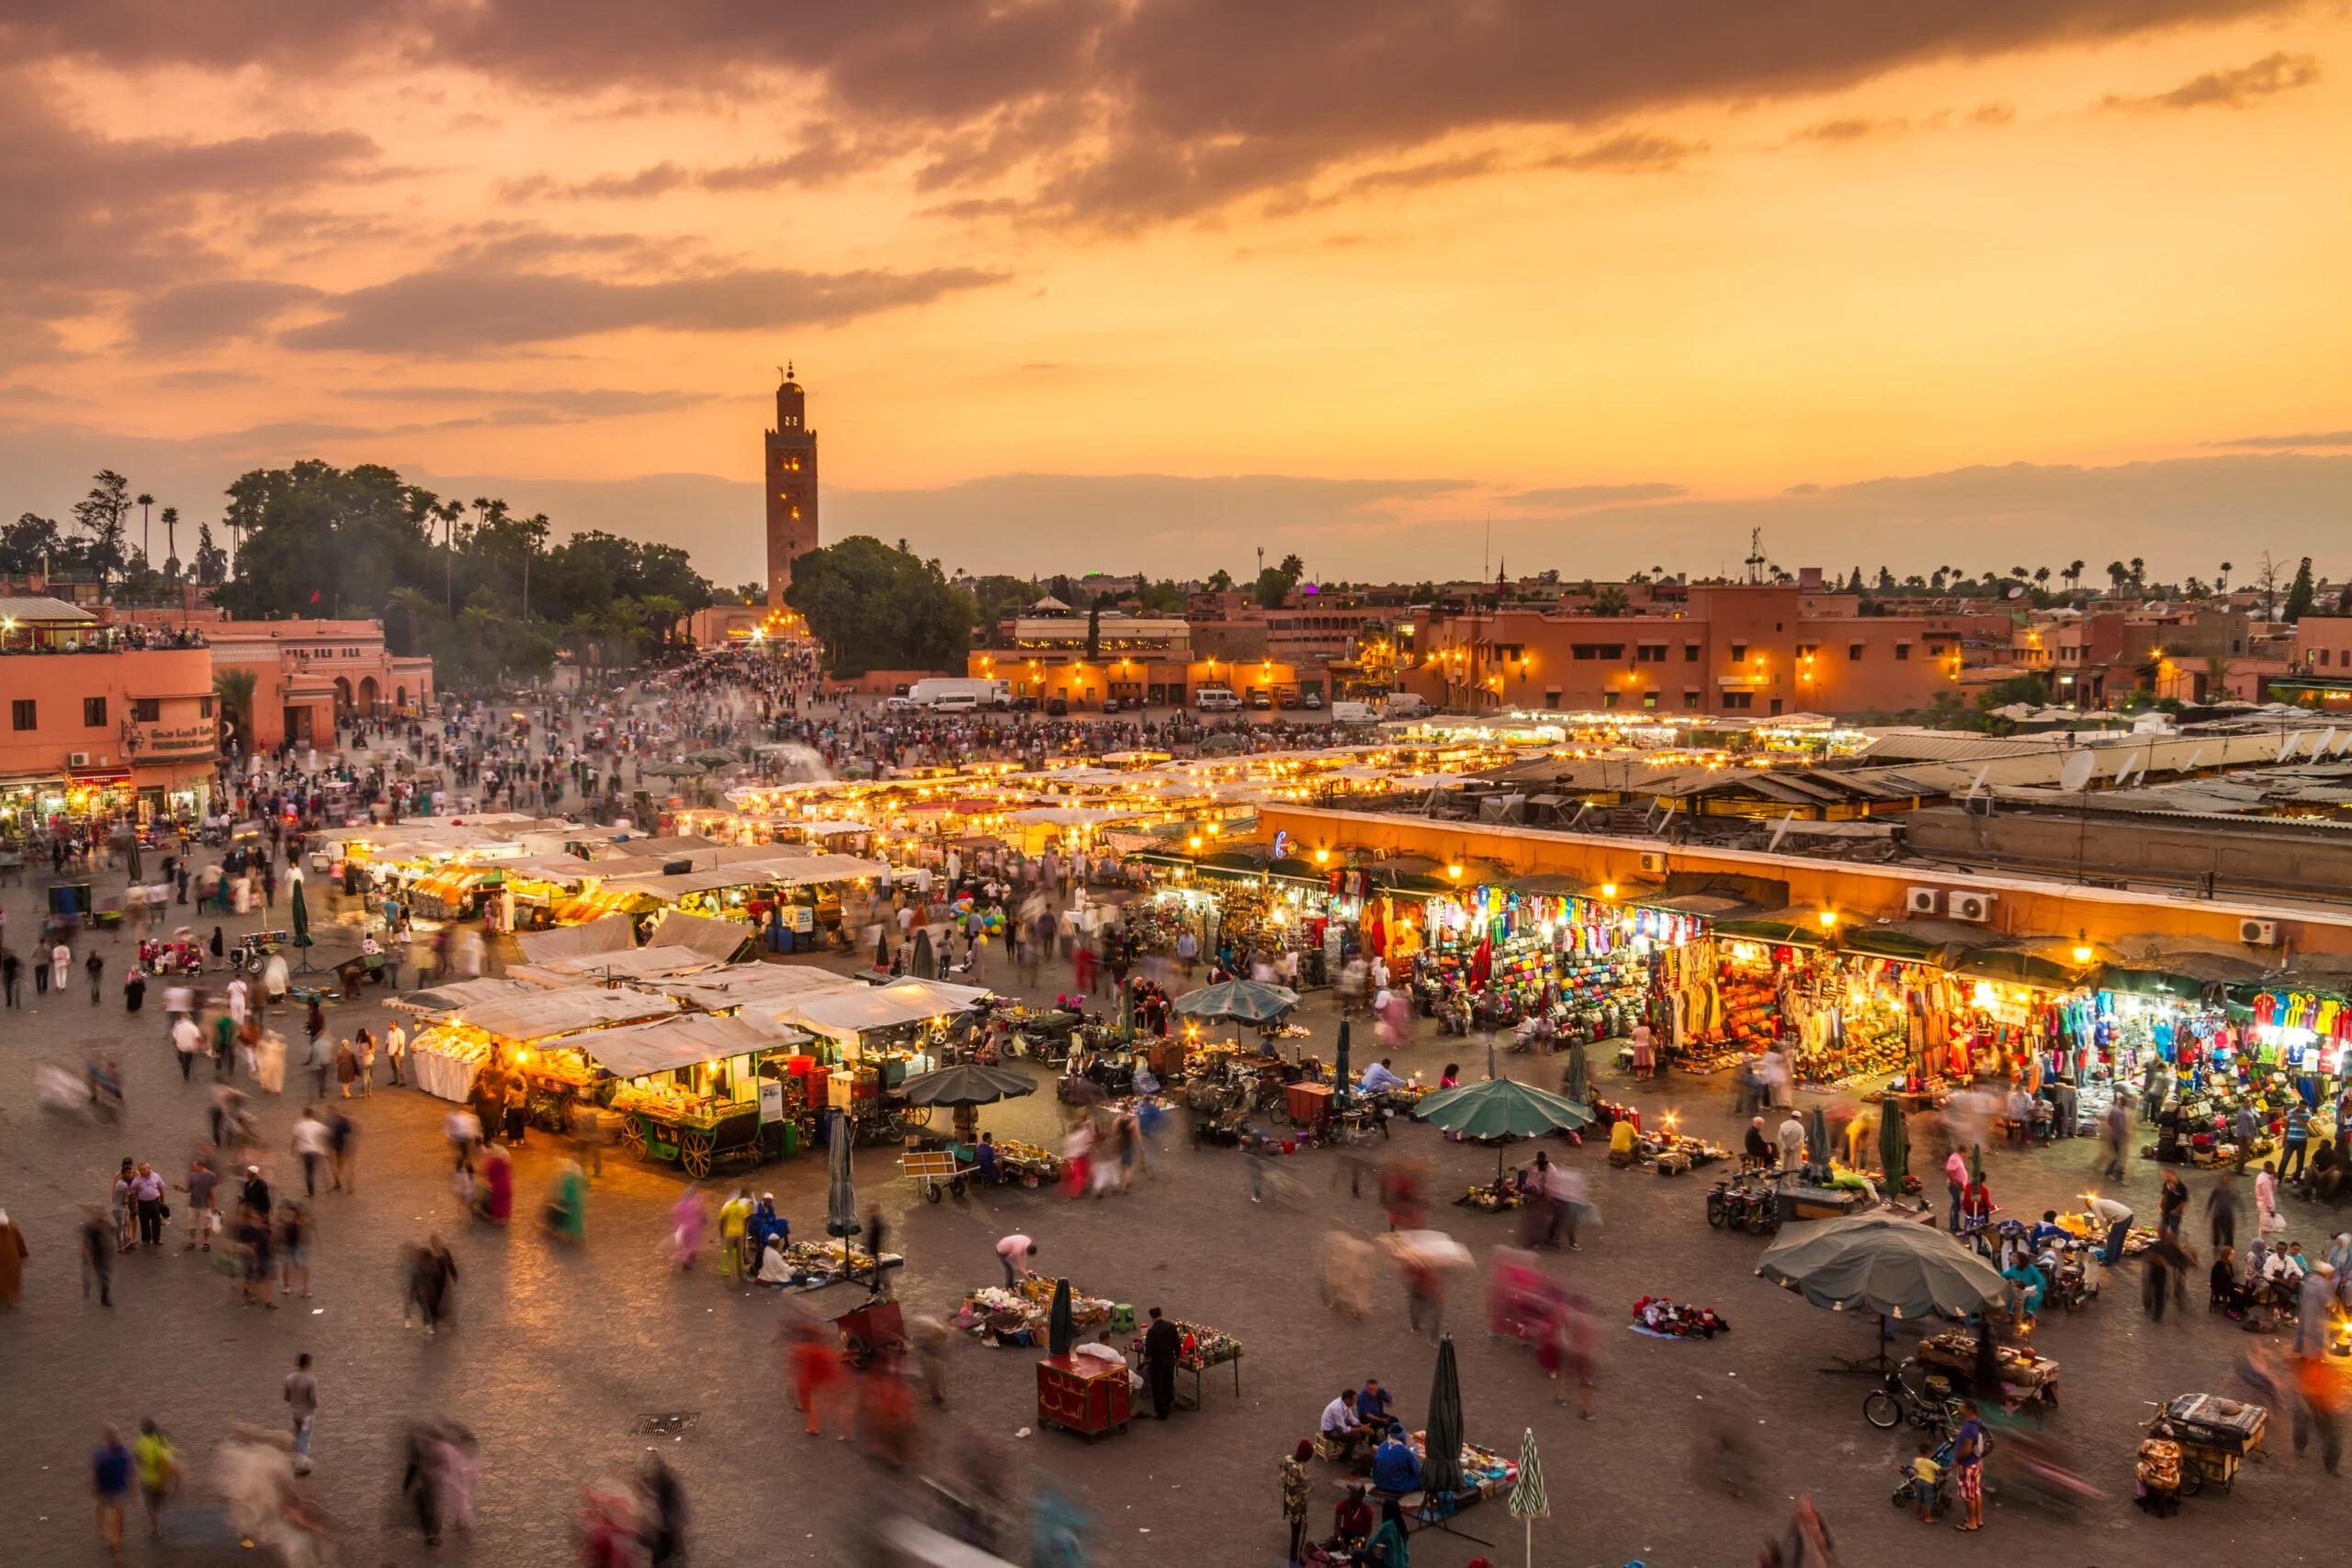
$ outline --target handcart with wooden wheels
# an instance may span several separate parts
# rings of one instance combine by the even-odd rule
[[[732,1162],[755,1163],[761,1156],[758,1144],[759,1114],[757,1104],[743,1104],[715,1111],[690,1110],[662,1111],[641,1107],[624,1111],[620,1137],[624,1150],[634,1156],[677,1163],[688,1176],[700,1180],[719,1165]]]
[[[2186,1497],[2211,1484],[2231,1492],[2243,1460],[2266,1458],[2267,1409],[2263,1406],[2211,1394],[2192,1393],[2172,1398],[2150,1425],[2151,1433],[2179,1445],[2178,1494]]]

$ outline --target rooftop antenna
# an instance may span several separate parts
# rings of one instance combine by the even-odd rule
[[[1763,581],[1762,570],[1768,559],[1761,544],[1761,527],[1751,528],[1751,550],[1745,562],[1747,569],[1747,581],[1751,584],[1760,584]]]

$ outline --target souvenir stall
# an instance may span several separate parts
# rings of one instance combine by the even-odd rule
[[[1056,1280],[1035,1276],[1013,1287],[989,1285],[968,1292],[953,1323],[986,1346],[1024,1348],[1046,1344]],[[1073,1289],[1070,1300],[1072,1325],[1080,1335],[1090,1337],[1103,1328],[1134,1327],[1132,1306],[1123,1309],[1109,1300],[1091,1297]],[[1126,1320],[1123,1325],[1114,1320],[1123,1311]]]
[[[1175,1318],[1172,1322],[1181,1337],[1177,1369],[1193,1373],[1195,1387],[1190,1406],[1183,1405],[1180,1395],[1179,1408],[1201,1408],[1204,1374],[1210,1367],[1229,1363],[1233,1369],[1233,1384],[1237,1397],[1241,1392],[1239,1363],[1244,1354],[1240,1342],[1227,1332]],[[1143,1369],[1144,1337],[1138,1333],[1131,1338],[1127,1350],[1138,1371]]]
[[[1533,1018],[1548,1018],[1555,1038],[1589,1041],[1626,1038],[1637,1024],[1649,1023],[1666,1046],[1676,1038],[1677,1010],[1672,1000],[1695,953],[1704,952],[1709,922],[1695,914],[1587,896],[1484,886],[1426,899],[1422,924],[1427,945],[1412,965],[1415,1004],[1451,1032],[1464,1032],[1473,1022],[1505,1027]]]

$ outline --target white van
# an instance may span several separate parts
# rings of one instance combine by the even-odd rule
[[[1423,716],[1434,711],[1428,701],[1417,694],[1399,692],[1389,694],[1385,704],[1385,716],[1392,720]]]
[[[956,713],[975,711],[979,705],[979,699],[975,694],[968,692],[951,692],[935,696],[927,704],[931,710],[939,713]]]
[[[1229,688],[1219,685],[1204,685],[1197,690],[1196,707],[1202,712],[1238,712],[1242,705],[1241,699]]]
[[[1357,701],[1335,701],[1330,707],[1330,721],[1336,725],[1366,725],[1378,722],[1379,715],[1372,704]]]

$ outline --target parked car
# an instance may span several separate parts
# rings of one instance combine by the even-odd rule
[[[1199,710],[1206,712],[1229,712],[1238,710],[1243,705],[1239,697],[1228,688],[1221,685],[1202,685],[1195,693],[1195,705]]]
[[[1105,714],[1115,714],[1122,711],[1122,699],[1116,696],[1106,696],[1102,705],[1102,711]]]
[[[1299,707],[1300,702],[1298,694],[1294,691],[1284,690],[1277,696],[1277,705],[1283,710],[1294,710]]]
[[[919,705],[910,698],[903,694],[903,688],[901,694],[887,698],[883,705],[888,712],[908,712],[915,710]]]
[[[1248,705],[1251,710],[1268,711],[1272,709],[1272,704],[1271,694],[1262,688],[1253,690],[1250,694]]]
[[[1309,692],[1304,694],[1301,700],[1303,707],[1311,711],[1320,711],[1324,705],[1319,694]]]
[[[1039,706],[1039,699],[1035,695],[1024,694],[1012,699],[1012,705],[1013,711],[1023,712],[1036,712]]]
[[[1069,705],[1066,699],[1057,695],[1047,700],[1045,706],[1045,713],[1050,716],[1065,716],[1069,712]]]

